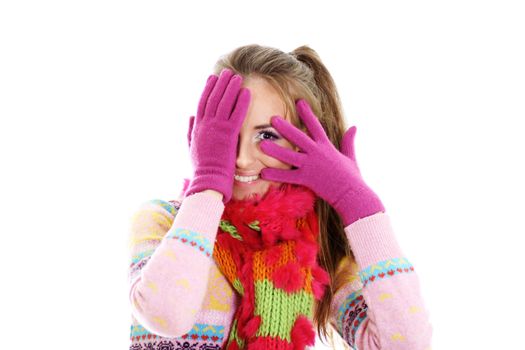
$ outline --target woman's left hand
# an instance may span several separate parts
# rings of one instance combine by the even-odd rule
[[[306,126],[312,138],[281,117],[275,116],[271,118],[271,123],[274,128],[289,141],[300,148],[301,152],[297,152],[280,146],[268,140],[262,141],[260,145],[263,152],[279,160],[296,167],[298,169],[287,170],[272,168],[266,168],[261,171],[261,178],[266,180],[303,185],[309,188],[336,209],[346,226],[362,218],[385,210],[379,198],[365,183],[361,175],[355,159],[353,142],[356,130],[355,126],[351,127],[344,135],[341,145],[342,153],[331,143],[318,119],[304,99],[296,101],[296,108],[299,116]]]

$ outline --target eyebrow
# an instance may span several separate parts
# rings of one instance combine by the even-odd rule
[[[264,125],[259,125],[254,127],[254,129],[258,129],[257,130],[266,128],[270,127],[274,127],[270,124],[262,124]]]

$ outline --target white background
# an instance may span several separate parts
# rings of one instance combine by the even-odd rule
[[[204,83],[218,57],[240,45],[256,43],[290,51],[305,43],[317,51],[332,74],[342,97],[348,126],[357,125],[356,153],[364,178],[385,203],[401,246],[418,273],[424,298],[434,327],[433,349],[507,349],[522,345],[524,303],[522,277],[524,187],[525,47],[525,12],[519,1],[361,1],[335,5],[307,1],[259,2],[154,2],[150,1],[3,1],[0,5],[0,45],[1,259],[1,348],[24,347],[51,349],[125,349],[129,344],[130,313],[127,296],[127,236],[131,215],[141,202],[155,198],[171,199],[180,192],[183,177],[191,176],[186,140],[187,118],[194,113]]]

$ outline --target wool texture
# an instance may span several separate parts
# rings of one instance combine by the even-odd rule
[[[213,256],[219,268],[240,296],[240,303],[234,317],[228,340],[225,345],[225,349],[285,349],[302,350],[308,345],[314,346],[315,340],[315,332],[313,324],[315,301],[321,299],[329,282],[329,275],[317,263],[318,244],[317,240],[319,232],[317,215],[314,209],[316,197],[311,190],[303,186],[284,183],[279,186],[273,186],[263,195],[256,195],[240,200],[232,199],[226,205],[219,226]]]

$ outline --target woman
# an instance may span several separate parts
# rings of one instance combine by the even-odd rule
[[[237,49],[218,61],[200,99],[196,116],[189,119],[188,142],[195,173],[190,183],[186,182],[180,199],[168,202],[157,200],[146,203],[134,218],[131,238],[130,297],[133,317],[131,349],[302,349],[314,346],[316,333],[326,336],[330,327],[334,328],[352,349],[430,349],[432,327],[420,293],[418,276],[398,245],[381,201],[364,181],[357,166],[353,143],[356,130],[355,126],[346,131],[341,106],[334,82],[315,51],[304,45],[290,53],[257,45],[248,45]]]

